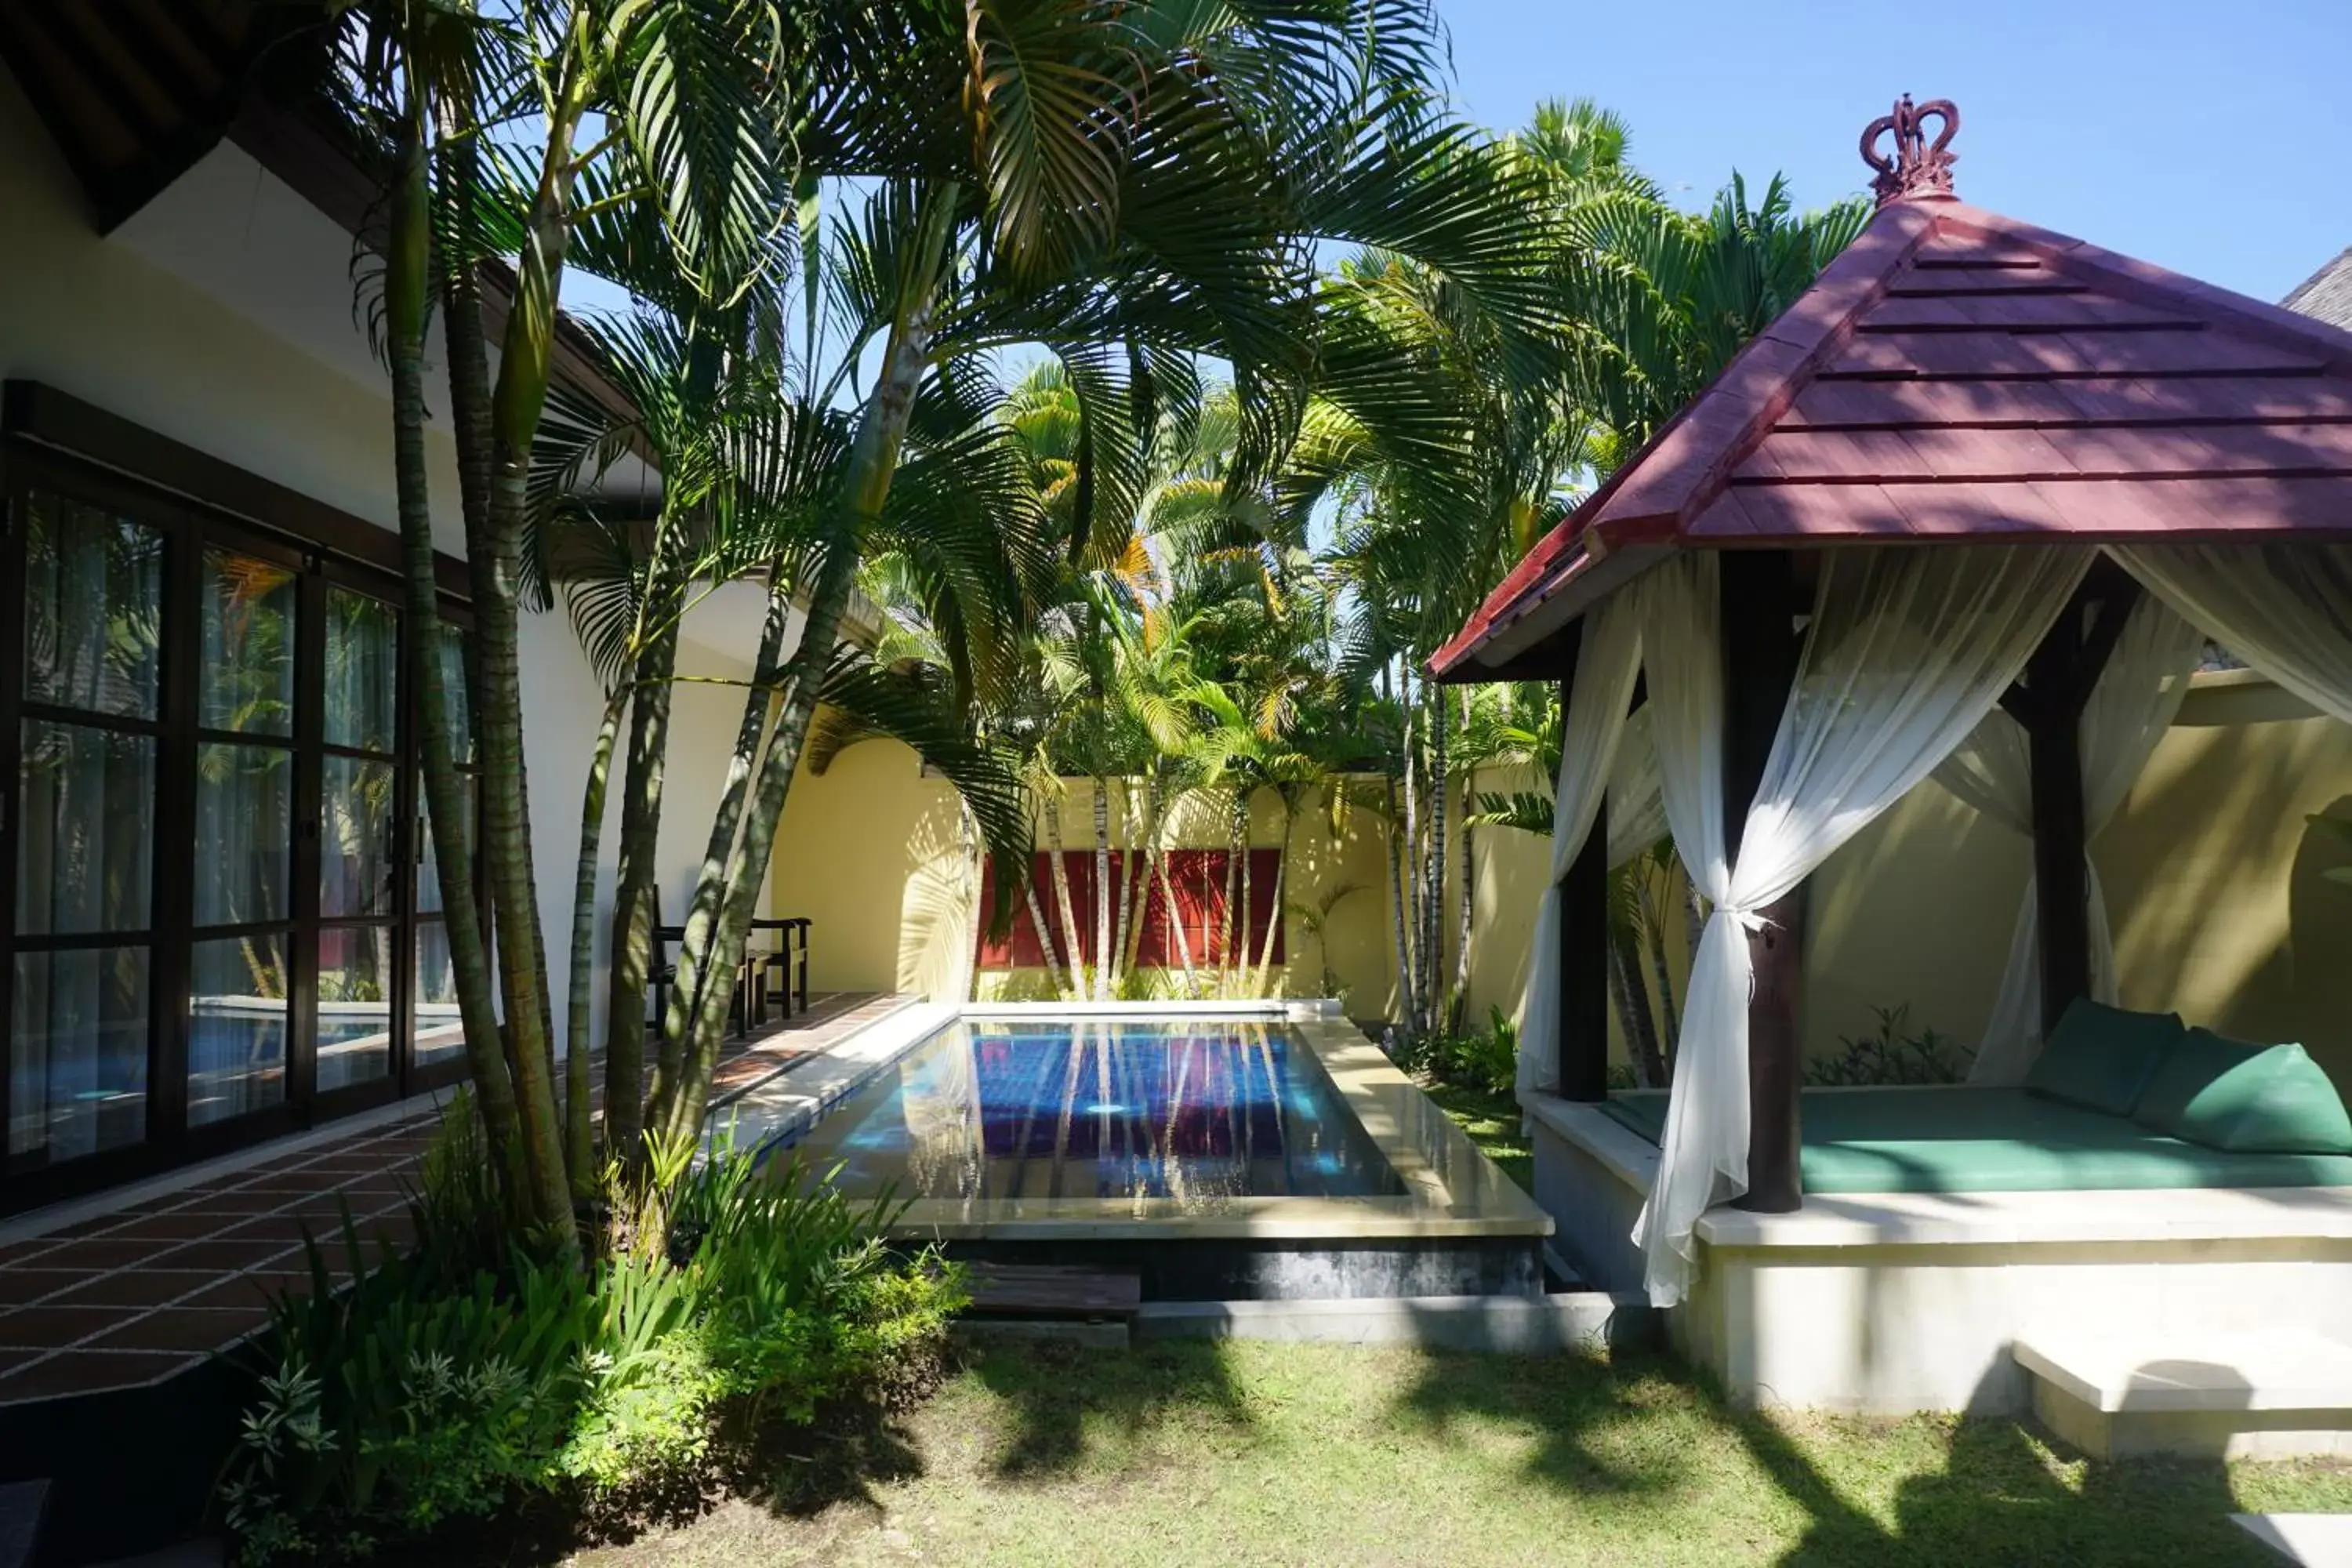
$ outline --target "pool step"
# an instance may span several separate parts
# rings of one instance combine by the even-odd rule
[[[2032,1380],[2033,1413],[2050,1431],[2095,1458],[2162,1452],[2205,1457],[2252,1458],[2352,1454],[2352,1344],[2305,1331],[2284,1330],[2262,1333],[2176,1333],[2147,1339],[2109,1332],[2038,1333],[2015,1342],[2013,1358]]]
[[[1077,1266],[1010,1264],[977,1261],[966,1265],[972,1300],[967,1315],[975,1317],[1075,1319],[1097,1323],[1132,1318],[1141,1301],[1140,1276],[1138,1272],[1102,1270]]]

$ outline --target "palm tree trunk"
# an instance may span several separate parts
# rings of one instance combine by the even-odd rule
[[[783,643],[791,612],[792,585],[779,574],[771,583],[751,688],[746,694],[744,710],[679,945],[647,1098],[646,1129],[665,1132],[685,1069],[685,1055],[714,959],[718,926],[748,798],[758,771],[778,683],[783,669]],[[632,1148],[633,1161],[643,1152]]]
[[[1295,813],[1288,796],[1285,795],[1283,801],[1283,828],[1278,845],[1269,923],[1262,942],[1258,977],[1253,993],[1261,998],[1269,994],[1270,973],[1273,951],[1284,920],[1282,898],[1286,871],[1287,854],[1294,827]]]
[[[1062,990],[1061,973],[1056,962],[1056,951],[1037,895],[1035,879],[1033,876],[1026,880],[1024,889],[1029,914],[1038,937],[1042,955],[1051,986],[1058,994]]]
[[[1411,1004],[1412,985],[1412,956],[1407,936],[1408,915],[1404,879],[1404,840],[1399,826],[1400,816],[1397,778],[1392,774],[1384,776],[1388,810],[1388,853],[1399,1022],[1408,1040],[1412,1037]]]
[[[425,437],[425,358],[430,216],[419,71],[412,59],[407,87],[413,111],[403,119],[390,202],[383,302],[394,392],[394,468],[412,661],[416,676],[420,759],[445,906],[444,919],[469,1068],[511,1215],[520,1223],[533,1220],[537,1208],[512,1082],[506,1061],[487,951],[471,883],[464,778],[457,773],[439,665],[425,654],[438,645],[440,625]]]
[[[948,180],[928,194],[903,276],[914,281],[890,330],[874,394],[867,401],[846,465],[834,529],[816,562],[816,577],[800,641],[787,671],[782,708],[768,743],[755,803],[726,871],[717,928],[706,936],[709,952],[696,955],[692,931],[681,958],[681,990],[686,959],[695,957],[709,979],[667,1097],[657,1084],[656,1097],[672,1139],[699,1135],[727,1011],[727,986],[740,961],[778,826],[817,705],[820,688],[836,651],[844,615],[851,599],[862,544],[883,512],[916,398],[929,362],[934,316],[961,186]],[[771,604],[787,604],[780,584]]]
[[[1109,877],[1109,837],[1107,780],[1097,773],[1092,777],[1093,791],[1092,810],[1095,842],[1094,912],[1095,1000],[1108,1000],[1108,983],[1113,965],[1110,944],[1111,889]]]
[[[1657,995],[1664,1036],[1669,1042],[1679,1037],[1679,1010],[1675,1001],[1664,941],[1663,923],[1650,883],[1650,866],[1645,862],[1637,860],[1636,894],[1645,947]]]
[[[1608,957],[1608,980],[1638,1083],[1644,1089],[1661,1088],[1665,1081],[1655,1028],[1642,979],[1636,942],[1630,932],[1619,930],[1611,931]]]
[[[1148,778],[1142,820],[1138,833],[1133,836],[1123,869],[1121,919],[1121,974],[1132,973],[1137,969],[1150,899],[1149,862],[1157,852],[1162,797],[1162,782],[1155,773]],[[1145,890],[1139,907],[1135,896],[1139,880]]]
[[[1119,900],[1113,940],[1114,959],[1109,989],[1114,997],[1118,994],[1131,968],[1130,933],[1133,928],[1133,889],[1137,869],[1139,838],[1132,779],[1121,779],[1120,825],[1125,841],[1118,868]]]
[[[1222,952],[1220,985],[1227,995],[1238,995],[1234,973],[1238,951],[1245,951],[1247,910],[1241,901],[1246,894],[1241,880],[1246,865],[1248,791],[1236,788],[1229,804],[1228,847],[1223,925],[1221,931]]]
[[[1084,1000],[1089,992],[1083,952],[1083,935],[1076,921],[1067,870],[1066,852],[1061,824],[1061,801],[1056,799],[1048,803],[1047,825],[1051,867],[1066,955],[1070,985],[1068,1000]]]
[[[1168,912],[1168,919],[1177,944],[1184,981],[1185,995],[1189,998],[1196,996],[1198,989],[1188,932],[1182,919],[1182,913],[1176,900],[1168,868],[1169,853],[1161,850],[1157,858],[1158,873],[1163,903]]]
[[[567,1029],[565,1044],[565,1154],[573,1194],[579,1197],[593,1195],[595,1176],[591,1105],[591,999],[599,853],[612,756],[628,693],[625,686],[609,697],[597,735],[583,795],[571,942]]]
[[[968,799],[958,794],[958,847],[969,892],[967,899],[968,924],[958,961],[960,984],[955,987],[957,1002],[969,1002],[975,997],[978,970],[978,941],[988,918],[982,904],[984,878],[984,851],[980,848],[977,823]]]
[[[657,912],[658,841],[677,639],[677,620],[672,616],[665,617],[637,657],[618,853],[608,1001],[604,1145],[606,1156],[634,1167],[641,1151],[646,1089],[646,997]]]
[[[1460,1033],[1465,1021],[1467,995],[1471,974],[1475,869],[1473,829],[1467,818],[1474,781],[1466,769],[1461,777],[1462,820],[1459,827],[1460,847],[1458,865],[1458,916],[1454,994],[1449,1026]],[[1466,732],[1470,712],[1467,689],[1463,692],[1464,721]]]
[[[1429,1026],[1434,1032],[1440,1026],[1446,1004],[1443,984],[1443,889],[1446,843],[1447,746],[1450,713],[1444,693],[1433,689],[1431,707],[1432,759],[1428,775],[1431,802],[1428,856],[1425,872],[1427,890],[1423,905],[1426,937],[1427,1004]]]
[[[1413,707],[1408,702],[1404,707],[1404,729],[1402,751],[1405,868],[1404,871],[1407,924],[1411,936],[1410,963],[1404,977],[1406,984],[1405,1009],[1408,1035],[1416,1039],[1426,1032],[1423,997],[1431,964],[1426,943],[1426,931],[1421,911],[1423,884],[1419,801],[1420,779],[1415,746]]]

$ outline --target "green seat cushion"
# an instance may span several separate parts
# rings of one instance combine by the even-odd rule
[[[2131,1116],[2142,1094],[2186,1030],[2178,1015],[2138,1013],[2108,1006],[2087,998],[2077,998],[2062,1016],[2025,1079],[2024,1087],[2033,1093],[2078,1108],[2118,1117]]]
[[[2352,1154],[2352,1120],[2327,1076],[2296,1043],[2261,1047],[2231,1040],[2202,1028],[2189,1029],[2144,1092],[2133,1120],[2155,1131],[2210,1148],[2231,1152],[2342,1155]]]
[[[1801,1176],[1805,1192],[1816,1194],[1904,1193],[2352,1186],[2352,1155],[2228,1151],[2186,1141],[2125,1119],[2088,1111],[2020,1089],[1953,1086],[1810,1088],[1802,1093]],[[1660,1140],[1667,1096],[1655,1090],[1615,1094],[1601,1107],[1612,1118],[1654,1144]]]

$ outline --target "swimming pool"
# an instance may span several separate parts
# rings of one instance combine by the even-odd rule
[[[935,1199],[1085,1198],[1188,1200],[1213,1196],[1403,1194],[1405,1185],[1354,1118],[1320,1065],[1281,1024],[1250,1020],[973,1020],[957,1023],[910,1055],[868,1102],[835,1114],[856,1119],[833,1145],[846,1184],[873,1188],[894,1181],[901,1196]]]
[[[1134,1009],[1073,1016],[1068,1008],[993,1008],[954,1016],[887,1062],[795,1141],[800,1171],[859,1197],[888,1194],[906,1203],[898,1235],[942,1241],[966,1256],[1132,1267],[1143,1272],[1147,1298],[1472,1294],[1540,1290],[1539,1247],[1552,1222],[1345,1018],[1266,1010],[1255,1016]]]

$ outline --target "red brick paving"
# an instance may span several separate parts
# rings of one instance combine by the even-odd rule
[[[302,1237],[316,1237],[336,1278],[350,1272],[341,1229],[345,1205],[372,1264],[382,1242],[403,1247],[413,1237],[405,1201],[438,1115],[425,1111],[136,1202],[31,1239],[0,1245],[0,1405],[51,1400],[154,1383],[183,1372],[265,1328],[273,1298],[311,1285]],[[724,1102],[897,1007],[896,999],[845,994],[817,997],[807,1013],[732,1047],[714,1075],[713,1104]]]

